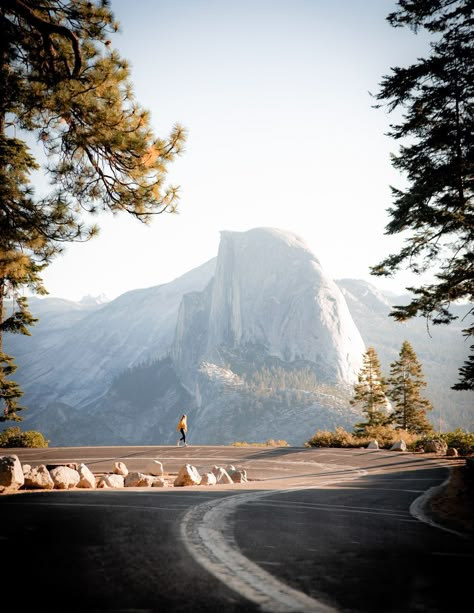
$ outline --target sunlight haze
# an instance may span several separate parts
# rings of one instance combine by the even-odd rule
[[[390,165],[390,152],[397,152],[398,145],[386,136],[391,119],[384,110],[372,108],[380,80],[395,66],[406,66],[425,54],[428,40],[405,28],[392,28],[384,19],[396,6],[392,0],[248,0],[238,1],[186,0],[146,1],[112,0],[111,7],[122,28],[112,39],[113,44],[130,63],[135,93],[141,105],[150,111],[156,135],[166,137],[175,122],[183,125],[188,133],[184,154],[169,167],[169,182],[182,186],[178,215],[160,214],[147,227],[128,215],[102,215],[96,220],[101,228],[100,236],[86,244],[72,245],[43,273],[48,294],[79,301],[83,296],[105,294],[110,300],[129,290],[167,283],[217,255],[221,230],[243,231],[260,226],[280,228],[296,233],[307,243],[331,277],[364,279],[381,288],[402,292],[408,281],[403,273],[390,281],[371,276],[368,268],[399,248],[401,239],[383,236],[391,201],[390,184],[402,186],[403,180]]]

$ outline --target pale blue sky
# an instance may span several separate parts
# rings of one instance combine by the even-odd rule
[[[122,55],[129,60],[137,99],[150,111],[157,135],[165,136],[176,121],[189,130],[185,153],[170,168],[170,181],[181,186],[180,214],[157,216],[149,227],[126,215],[100,217],[101,236],[87,244],[73,245],[43,274],[50,295],[79,300],[83,295],[104,293],[111,299],[128,290],[166,283],[217,255],[220,230],[244,231],[259,226],[277,227],[297,233],[306,241],[330,276],[365,279],[382,288],[402,290],[408,280],[403,274],[387,282],[369,275],[369,267],[400,246],[400,239],[383,236],[388,219],[386,210],[391,204],[390,184],[402,186],[402,178],[391,168],[390,155],[398,146],[385,135],[391,118],[382,110],[375,110],[369,92],[376,93],[380,80],[393,66],[410,64],[427,51],[427,41],[407,29],[391,28],[384,18],[396,5],[390,0],[112,0],[111,7],[121,26],[121,33],[111,39]]]

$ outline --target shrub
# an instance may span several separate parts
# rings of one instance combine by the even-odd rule
[[[269,439],[265,442],[256,442],[250,443],[243,441],[239,442],[239,441],[231,443],[231,446],[242,447],[250,446],[263,447],[289,447],[290,445],[286,441],[282,440],[275,441],[274,439]]]
[[[342,428],[343,427],[337,427],[334,432],[323,430],[318,430],[305,444],[306,447],[357,447],[361,446],[361,443],[356,441],[356,437]]]
[[[280,439],[276,441],[273,439],[268,439],[265,444],[266,446],[275,447],[288,447],[291,445],[285,441],[281,439]]]
[[[394,443],[400,440],[404,440],[408,449],[413,450],[415,448],[420,435],[411,434],[403,429],[395,429],[389,425],[379,425],[377,426],[367,427],[363,434],[356,436],[359,442],[358,446],[367,446],[369,442],[375,439],[379,443],[379,448],[390,449]]]
[[[440,434],[439,437],[447,443],[448,447],[452,447],[457,449],[460,455],[469,455],[474,454],[474,433],[470,433],[458,428],[452,432]]]
[[[303,446],[308,447],[333,447],[338,448],[345,447],[355,448],[366,447],[372,440],[377,440],[380,448],[388,449],[397,441],[403,438],[409,451],[419,451],[423,449],[427,441],[436,438],[443,440],[450,447],[457,448],[459,455],[474,455],[474,434],[458,429],[453,432],[421,437],[401,429],[395,429],[391,426],[377,425],[379,426],[366,427],[363,433],[359,434],[350,433],[341,428],[336,428],[334,432],[330,431],[318,430]]]
[[[27,431],[21,432],[19,427],[10,427],[0,433],[0,447],[7,448],[43,448],[48,447],[49,441],[46,441],[44,437],[40,432],[34,431]]]
[[[318,430],[305,444],[306,447],[325,447],[348,448],[357,448],[366,447],[372,440],[377,440],[380,448],[388,449],[398,440],[403,439],[409,449],[416,449],[419,440],[417,436],[400,429],[394,429],[393,427],[385,425],[378,425],[376,426],[366,427],[363,433],[358,434],[346,432],[343,428],[336,428],[334,432]]]
[[[468,456],[474,454],[474,433],[469,433],[459,428],[451,432],[434,434],[430,436],[426,435],[416,441],[411,450],[416,450],[423,449],[428,441],[435,440],[443,441],[448,447],[456,448],[460,456]]]

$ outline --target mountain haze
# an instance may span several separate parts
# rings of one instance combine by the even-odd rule
[[[473,391],[455,391],[450,388],[459,378],[458,369],[467,360],[469,353],[469,346],[461,330],[467,326],[465,317],[469,310],[469,305],[452,305],[450,311],[458,318],[449,325],[428,325],[424,318],[417,318],[402,322],[395,321],[389,314],[394,305],[407,304],[410,300],[409,295],[397,296],[382,293],[374,286],[363,281],[348,279],[338,281],[354,320],[367,346],[374,346],[380,359],[383,374],[388,374],[392,362],[399,359],[399,352],[404,339],[409,341],[422,365],[424,375],[428,385],[423,394],[430,399],[434,408],[428,416],[435,427],[444,431],[453,430],[460,427],[470,431],[474,431]]]
[[[244,232],[222,231],[218,256],[166,285],[131,291],[106,304],[77,303],[51,298],[30,300],[31,310],[40,320],[29,337],[6,336],[6,351],[16,357],[19,368],[15,376],[25,392],[22,429],[40,429],[52,445],[115,444],[175,444],[175,425],[181,413],[188,413],[191,444],[227,444],[237,440],[264,441],[270,438],[286,440],[293,445],[301,445],[318,429],[351,428],[361,414],[348,404],[366,346],[374,346],[385,364],[396,358],[404,338],[411,342],[423,365],[428,361],[430,375],[445,391],[452,383],[442,385],[438,359],[443,352],[435,340],[427,335],[423,323],[415,321],[403,329],[388,317],[392,300],[367,283],[353,280],[332,281],[303,241],[292,233],[272,228],[258,228]],[[460,331],[448,326],[441,342],[453,347]],[[462,399],[457,417],[469,419],[461,392],[451,392],[452,398]],[[465,359],[456,354],[454,369]],[[423,342],[423,355],[418,352],[417,344]],[[446,409],[443,418],[448,424]]]

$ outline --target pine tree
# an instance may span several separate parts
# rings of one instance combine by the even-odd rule
[[[471,345],[470,348],[471,354],[468,358],[468,360],[464,362],[464,366],[459,369],[461,377],[459,382],[452,386],[452,389],[459,390],[474,390],[474,345]]]
[[[421,389],[426,387],[421,365],[413,349],[408,341],[404,341],[399,354],[399,359],[390,365],[390,374],[387,380],[388,396],[392,403],[394,410],[393,418],[398,427],[415,434],[428,434],[434,430],[427,418],[426,413],[433,408],[429,400],[421,396]]]
[[[359,423],[355,425],[355,431],[362,434],[367,428],[376,426],[385,425],[390,422],[390,418],[387,412],[388,403],[385,391],[386,385],[381,373],[380,363],[376,352],[373,347],[369,347],[363,357],[363,365],[358,375],[358,381],[354,386],[354,394],[350,404],[361,406],[363,411],[367,417],[367,421]]]
[[[0,411],[0,422],[11,420],[16,421],[22,421],[22,418],[16,413],[26,408],[18,405],[18,399],[24,394],[18,384],[8,378],[12,374],[17,370],[13,357],[6,354],[2,351],[2,336],[0,333]],[[38,321],[29,311],[26,298],[19,296],[12,290],[15,286],[14,282],[10,282],[14,299],[11,311],[9,314],[4,311],[0,327],[1,332],[17,333],[30,336],[29,327]],[[17,258],[15,256],[10,263],[14,268]],[[13,278],[13,273],[9,276]]]
[[[17,415],[17,411],[23,410],[25,407],[18,406],[18,400],[23,394],[18,383],[7,378],[16,371],[17,367],[13,362],[13,358],[0,351],[0,406],[3,406],[3,411],[0,415],[0,422],[11,421],[22,421],[21,417]]]
[[[372,274],[390,276],[404,265],[418,276],[429,270],[433,275],[433,280],[408,289],[414,296],[409,304],[396,306],[391,314],[396,320],[403,321],[421,314],[434,324],[447,324],[457,318],[450,312],[449,305],[458,300],[468,300],[467,312],[473,315],[474,279],[474,220],[473,197],[474,173],[473,109],[474,87],[474,0],[398,0],[398,9],[386,18],[393,27],[407,26],[417,32],[421,27],[433,36],[430,55],[405,68],[395,67],[390,75],[384,77],[376,99],[390,111],[401,111],[401,122],[392,126],[388,135],[402,143],[397,155],[392,156],[393,167],[405,175],[408,185],[405,189],[392,188],[394,206],[388,209],[391,219],[385,230],[388,235],[403,233],[406,237],[403,248],[372,268]],[[461,372],[465,386],[453,389],[473,389],[472,368]],[[468,326],[462,333],[468,337],[474,335],[474,326]]]
[[[35,322],[25,299],[18,300],[23,287],[40,294],[47,293],[41,278],[42,271],[69,241],[89,241],[97,232],[97,227],[90,223],[89,216],[102,210],[114,213],[125,212],[147,224],[155,214],[176,211],[179,196],[177,187],[165,185],[168,164],[182,151],[185,135],[183,128],[176,124],[166,139],[155,137],[151,129],[149,113],[138,104],[134,97],[127,64],[112,47],[109,35],[118,29],[107,0],[2,0],[0,7],[0,355],[4,332],[27,333],[27,327]],[[32,173],[41,167],[25,143],[28,134],[36,138],[43,149],[47,162],[44,169],[51,179],[51,191],[41,197],[35,195],[31,180]],[[6,356],[7,363],[0,375],[0,399],[10,398],[8,406],[4,403],[6,415],[14,415],[11,392],[6,389],[7,374],[12,373],[10,357]],[[12,298],[14,313],[7,316],[4,301]]]

